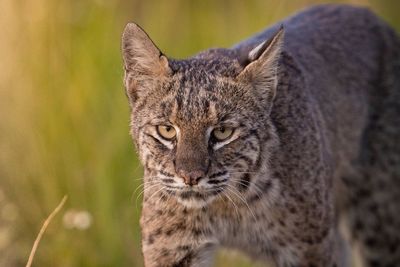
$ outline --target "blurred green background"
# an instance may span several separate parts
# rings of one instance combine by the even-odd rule
[[[136,21],[147,31],[159,47],[170,57],[183,58],[209,47],[228,47],[286,16],[303,8],[324,1],[245,1],[179,0],[157,1],[87,0],[0,0],[0,262],[0,266],[24,266],[33,242],[44,220],[66,194],[69,198],[61,213],[52,221],[41,242],[33,266],[143,266],[140,248],[140,230],[138,226],[141,199],[139,195],[142,171],[128,133],[129,110],[122,84],[122,68],[120,52],[120,35],[127,21]],[[353,4],[369,6],[395,27],[400,28],[398,13],[400,9],[399,1],[361,1],[347,1]],[[235,254],[223,253],[218,256],[217,266],[254,266],[248,260]]]

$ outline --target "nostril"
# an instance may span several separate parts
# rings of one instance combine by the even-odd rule
[[[204,172],[200,170],[192,171],[179,170],[178,173],[179,176],[184,179],[185,184],[190,185],[197,185],[199,181],[203,176],[204,178],[205,174]]]
[[[194,183],[195,182],[196,185],[200,179],[204,176],[204,172],[200,171],[194,171],[190,173],[191,181],[192,179]]]

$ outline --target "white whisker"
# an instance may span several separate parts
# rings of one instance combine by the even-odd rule
[[[252,209],[250,207],[245,199],[241,196],[240,192],[236,190],[233,186],[229,185],[228,186],[227,190],[228,190],[234,194],[245,204],[252,215],[255,221],[257,220]]]
[[[150,196],[147,200],[150,204],[150,200],[158,193],[162,190],[166,190],[164,189],[166,188],[162,187],[159,189]]]
[[[238,220],[240,216],[239,214],[238,209],[238,208],[236,204],[234,202],[225,191],[222,191],[223,195],[228,198],[230,202],[234,205],[235,211],[237,215]]]
[[[136,203],[136,208],[137,206],[138,200],[141,195],[144,194],[145,191],[155,187],[158,186],[162,186],[162,184],[160,183],[156,183],[147,187],[144,187],[142,191],[137,195],[135,203]]]

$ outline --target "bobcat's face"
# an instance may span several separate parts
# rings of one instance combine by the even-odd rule
[[[218,196],[240,198],[242,194],[250,185],[252,176],[259,169],[262,146],[269,133],[259,131],[269,127],[268,117],[276,83],[275,72],[261,61],[265,53],[258,55],[256,60],[243,68],[236,59],[220,55],[210,58],[199,57],[182,61],[169,60],[161,54],[140,28],[133,24],[125,31],[123,45],[126,74],[125,83],[132,110],[131,132],[137,145],[141,160],[146,169],[145,188],[155,187],[167,195],[174,197],[181,203],[190,207],[201,207],[209,203]],[[268,47],[274,45],[273,41],[264,50],[268,51]],[[261,53],[257,50],[251,56]]]
[[[260,137],[257,130],[266,118],[255,115],[258,108],[255,97],[248,93],[246,88],[238,85],[226,78],[210,78],[206,84],[198,83],[194,77],[198,75],[198,71],[194,70],[193,73],[177,74],[174,80],[158,89],[166,92],[148,95],[146,105],[132,114],[133,134],[137,142],[142,161],[149,174],[146,178],[149,186],[156,183],[163,187],[164,192],[175,197],[182,203],[189,206],[203,206],[219,195],[241,195],[249,185],[252,173],[257,170],[261,149]],[[206,72],[200,75],[208,75]]]

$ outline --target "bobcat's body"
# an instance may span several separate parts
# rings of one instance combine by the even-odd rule
[[[132,132],[145,168],[145,186],[142,216],[143,251],[146,266],[210,266],[214,250],[220,246],[242,250],[254,258],[289,267],[319,267],[349,266],[348,243],[339,231],[339,223],[349,228],[351,243],[361,253],[365,266],[400,266],[400,42],[392,30],[368,10],[346,6],[326,5],[309,9],[283,22],[285,33],[273,27],[230,49],[215,49],[203,52],[191,59],[181,61],[167,60],[136,25],[127,26],[123,43],[126,77],[125,82],[132,109]],[[164,139],[156,129],[165,123],[175,128],[175,139]],[[215,140],[214,133],[221,125],[232,132],[230,139]]]

